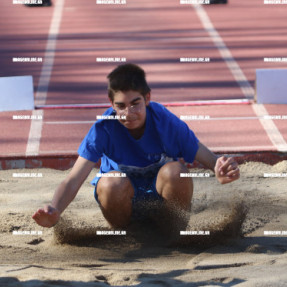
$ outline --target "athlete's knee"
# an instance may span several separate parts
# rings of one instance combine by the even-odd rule
[[[188,177],[182,177],[180,173],[188,173],[189,171],[187,167],[182,164],[178,162],[170,162],[165,165],[160,169],[157,180],[156,186],[157,190],[161,196],[168,200],[186,201],[186,200],[190,201],[192,197],[193,191],[193,183],[192,178]]]
[[[116,203],[121,204],[119,203],[124,202],[127,200],[131,200],[133,196],[133,188],[129,179],[125,177],[102,177],[99,181],[97,185],[97,193],[100,203],[110,204],[111,203]]]
[[[163,166],[162,166],[159,172],[158,176],[163,180],[168,181],[173,180],[177,180],[180,178],[180,174],[183,173],[187,173],[188,171],[187,167],[182,164],[182,163],[175,161],[167,163]]]

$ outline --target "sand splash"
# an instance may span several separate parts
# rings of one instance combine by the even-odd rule
[[[243,202],[221,203],[218,202],[199,212],[191,212],[186,228],[182,230],[176,228],[172,228],[170,224],[165,220],[160,218],[156,220],[148,218],[138,221],[132,221],[130,225],[125,229],[126,236],[117,236],[117,240],[114,242],[114,235],[102,236],[97,233],[100,231],[112,230],[104,220],[102,216],[98,212],[96,216],[97,220],[92,221],[88,218],[84,221],[75,217],[63,217],[54,229],[54,238],[56,244],[89,245],[110,244],[113,242],[129,243],[154,244],[174,246],[178,246],[211,245],[221,243],[228,239],[236,237],[241,234],[241,227],[247,213],[247,209]],[[186,217],[186,213],[179,216]],[[180,221],[177,226],[181,226]]]

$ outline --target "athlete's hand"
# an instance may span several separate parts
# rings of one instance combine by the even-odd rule
[[[39,225],[43,227],[51,227],[53,226],[59,221],[60,217],[60,212],[56,209],[49,205],[44,206],[46,207],[37,210],[32,216],[32,217],[36,222]]]
[[[240,173],[237,162],[231,157],[227,158],[226,156],[221,156],[223,157],[218,158],[216,162],[215,169],[215,174],[218,180],[221,184],[226,184],[238,179],[240,177]]]

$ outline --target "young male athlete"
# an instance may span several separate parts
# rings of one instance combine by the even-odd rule
[[[218,157],[200,142],[186,124],[160,104],[151,101],[150,89],[145,78],[145,73],[139,66],[132,64],[125,64],[119,66],[108,75],[108,94],[112,106],[103,114],[107,119],[98,120],[92,127],[78,149],[79,156],[73,168],[67,177],[58,187],[50,204],[36,211],[32,217],[40,225],[44,227],[53,227],[59,220],[61,214],[75,197],[79,189],[100,158],[101,160],[100,174],[106,176],[97,176],[92,182],[95,186],[95,196],[104,216],[110,225],[116,228],[127,226],[136,211],[139,202],[143,206],[151,202],[161,203],[169,210],[190,211],[193,191],[193,183],[191,177],[181,177],[180,174],[190,172],[178,159],[182,158],[187,162],[192,163],[195,159],[214,171],[219,182],[223,184],[231,182],[239,178],[239,171],[237,163],[233,158]],[[127,177],[119,177],[118,174],[125,174]]]

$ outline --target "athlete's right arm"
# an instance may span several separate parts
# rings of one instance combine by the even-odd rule
[[[79,189],[90,173],[92,169],[97,165],[95,163],[79,156],[77,160],[72,169],[64,181],[59,185],[54,194],[51,204],[39,209],[34,213],[32,217],[40,226],[47,227],[51,227],[55,225],[59,220],[61,214],[72,201],[77,194]]]

